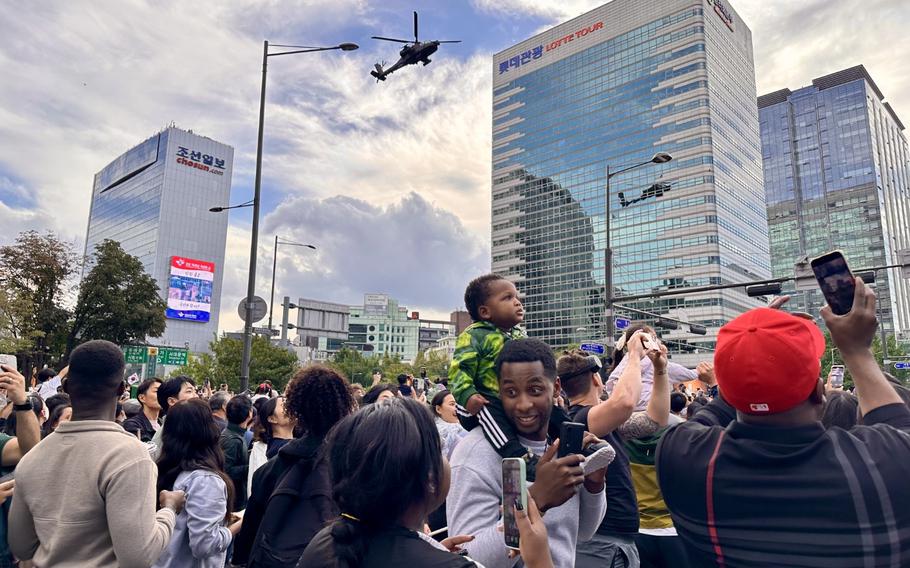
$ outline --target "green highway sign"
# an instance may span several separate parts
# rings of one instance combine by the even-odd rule
[[[154,369],[152,363],[164,365],[177,366],[183,366],[187,364],[188,360],[188,350],[184,348],[160,347],[138,345],[127,345],[122,348],[125,358],[126,364],[149,364]]]
[[[161,347],[158,351],[158,360],[159,364],[175,366],[183,366],[187,364],[188,358],[188,349],[180,348]]]
[[[148,360],[148,352],[146,346],[127,345],[122,348],[124,353],[126,364],[145,364]]]

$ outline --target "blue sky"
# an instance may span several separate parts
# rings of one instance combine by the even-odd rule
[[[365,292],[388,292],[411,309],[439,318],[460,305],[465,281],[489,268],[489,227],[491,54],[602,3],[589,0],[440,0],[428,1],[308,0],[256,1],[96,0],[80,2],[0,0],[4,16],[0,24],[0,243],[10,242],[20,230],[51,229],[82,247],[93,175],[114,157],[172,122],[235,147],[232,203],[251,198],[258,113],[261,41],[319,46],[351,41],[361,44],[360,51],[313,54],[270,59],[263,183],[263,211],[258,290],[268,292],[273,235],[319,245],[316,253],[281,249],[276,294],[357,303]],[[910,77],[898,55],[910,52],[910,12],[901,0],[730,0],[753,33],[758,93],[807,85],[815,77],[863,62],[900,116],[910,123]],[[234,308],[245,290],[249,240],[249,209],[231,213],[220,327],[234,330],[240,323]],[[378,86],[368,74],[375,61],[395,62],[400,45],[370,40],[371,35],[410,38],[414,10],[419,10],[421,39],[461,39],[465,43],[442,46],[429,67],[406,67]]]

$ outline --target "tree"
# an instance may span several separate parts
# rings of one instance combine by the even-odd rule
[[[71,298],[66,296],[70,289],[69,284],[75,276],[80,264],[72,244],[62,240],[51,232],[40,234],[36,231],[29,231],[18,234],[14,244],[0,247],[0,290],[4,291],[0,303],[0,336],[5,347],[11,348],[33,360],[36,352],[44,363],[47,353],[61,353],[66,341],[68,312],[66,305]]]
[[[240,384],[239,373],[242,356],[243,343],[239,340],[221,336],[209,343],[210,353],[192,357],[187,365],[174,371],[171,376],[184,375],[191,376],[199,385],[207,378],[216,390],[221,383],[226,383],[232,391],[238,392]],[[252,388],[269,379],[277,390],[282,391],[287,383],[300,367],[295,353],[285,348],[273,345],[268,338],[257,336],[253,338],[250,369],[250,384]]]
[[[833,364],[844,365],[843,360],[829,333],[824,331],[826,345],[825,352],[822,358],[822,377],[826,379]],[[907,355],[906,347],[897,341],[894,335],[887,335],[887,351],[889,359],[908,360],[901,358]],[[897,370],[890,364],[882,369],[897,378],[901,383],[906,385],[910,379],[910,372],[903,370]],[[878,334],[873,338],[872,349],[874,357],[880,362],[882,361],[882,342]],[[853,387],[853,380],[848,371],[845,371],[844,388]]]
[[[427,378],[434,379],[447,376],[449,361],[445,355],[440,353],[428,353],[424,351],[419,352],[413,363],[406,363],[402,361],[400,356],[388,354],[365,356],[362,352],[345,347],[336,353],[326,364],[338,371],[345,376],[353,383],[359,383],[368,388],[372,385],[372,374],[376,370],[382,373],[384,382],[397,384],[396,379],[399,374],[410,374],[416,377],[420,375],[421,366],[427,369]]]
[[[81,284],[67,342],[67,355],[77,344],[93,339],[104,339],[120,345],[145,342],[146,337],[158,337],[164,333],[166,322],[165,318],[166,302],[160,297],[158,283],[145,270],[139,259],[125,252],[117,241],[105,240],[97,245],[92,258],[92,267]]]

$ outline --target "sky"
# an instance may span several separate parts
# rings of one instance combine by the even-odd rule
[[[252,198],[260,91],[262,42],[315,46],[355,42],[361,49],[286,56],[269,59],[257,293],[265,298],[270,288],[273,236],[316,245],[318,249],[280,248],[275,295],[357,304],[367,292],[385,292],[424,317],[444,318],[461,305],[465,283],[490,268],[491,54],[604,3],[590,0],[250,0],[178,2],[171,0],[85,0],[78,2],[0,0],[0,226],[0,244],[9,244],[21,230],[51,230],[83,249],[93,175],[124,151],[172,123],[235,147],[232,204]],[[863,63],[899,116],[910,125],[910,72],[901,57],[910,52],[910,10],[902,0],[730,0],[753,36],[758,94],[809,85],[814,77]],[[246,291],[250,236],[250,208],[230,212],[220,325],[223,331],[242,327],[235,307]],[[464,41],[440,47],[429,66],[407,66],[379,85],[368,74],[374,63],[397,61],[398,44],[370,40],[371,35],[410,38],[413,9],[420,13],[420,38]]]

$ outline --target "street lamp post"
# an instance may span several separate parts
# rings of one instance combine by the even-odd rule
[[[606,189],[605,212],[605,314],[607,320],[607,340],[612,347],[615,338],[615,323],[613,315],[613,300],[614,296],[613,285],[613,251],[611,245],[611,233],[610,229],[611,221],[611,195],[610,180],[617,175],[650,164],[662,164],[672,160],[672,156],[664,152],[659,152],[654,154],[650,160],[613,171],[608,163],[606,167]]]
[[[252,202],[253,210],[251,248],[246,302],[244,332],[244,340],[241,365],[240,388],[241,392],[248,390],[250,361],[252,341],[252,315],[255,286],[260,208],[261,200],[261,177],[264,127],[264,113],[266,89],[267,63],[269,57],[283,55],[340,49],[346,51],[358,49],[358,45],[351,43],[345,43],[332,47],[317,47],[295,46],[275,44],[274,47],[289,48],[300,48],[285,52],[269,53],[269,41],[264,41],[263,48],[262,75],[258,131],[254,194]]]
[[[275,282],[277,263],[277,251],[279,245],[298,246],[309,248],[316,251],[315,245],[301,243],[285,240],[280,240],[280,237],[276,234],[273,252],[273,260],[272,277],[269,310],[269,315],[268,328],[272,330],[274,304]]]

